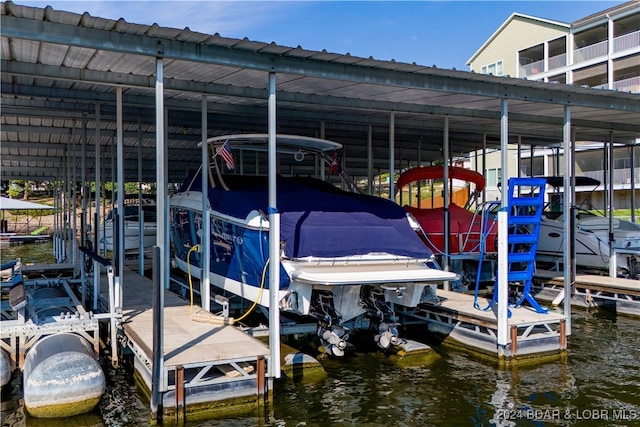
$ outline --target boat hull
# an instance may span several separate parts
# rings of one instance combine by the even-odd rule
[[[395,290],[420,294],[426,284],[458,279],[456,275],[440,269],[433,259],[416,259],[379,253],[365,255],[327,258],[319,257],[307,257],[296,259],[280,257],[279,309],[301,315],[312,315],[314,293],[319,292],[330,294],[342,319],[346,321],[365,313],[360,302],[362,285],[374,287],[386,293],[390,289],[390,301],[397,302],[397,294]],[[218,289],[257,303],[266,308],[270,308],[268,256],[268,221],[262,220],[252,226],[212,210],[210,232],[210,268],[209,279],[212,286]],[[198,208],[201,204],[201,196],[191,193],[187,195],[174,195],[171,201],[171,236],[174,264],[185,273],[201,278],[201,250],[193,250],[200,242],[202,215]]]
[[[595,233],[591,231],[586,231],[576,226],[575,237],[576,259],[576,264],[578,268],[600,270],[608,270],[610,263],[610,252],[608,243]],[[536,255],[536,259],[541,262],[554,263],[562,264],[565,244],[564,235],[564,226],[562,222],[554,220],[550,220],[543,217],[540,226],[538,245]],[[618,267],[626,266],[628,261],[625,254],[617,254],[616,259]]]
[[[140,230],[139,223],[130,221],[125,221],[125,234],[124,247],[125,251],[139,250],[140,240]],[[99,241],[99,246],[109,252],[114,251],[114,244],[115,242],[112,225],[101,227]],[[150,248],[156,244],[157,228],[155,223],[153,224],[145,224],[143,228],[143,248]]]

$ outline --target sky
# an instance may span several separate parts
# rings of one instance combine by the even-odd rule
[[[513,12],[568,23],[620,4],[626,1],[586,1],[582,0],[560,1],[543,0],[533,1],[463,1],[459,0],[439,1],[186,1],[179,0],[131,1],[100,1],[94,0],[72,1],[37,1],[13,0],[15,4],[42,7],[49,5],[55,9],[79,13],[87,12],[92,16],[113,19],[123,18],[126,22],[176,28],[229,37],[294,47],[300,46],[305,49],[384,60],[390,60],[449,69],[468,70],[467,61]]]

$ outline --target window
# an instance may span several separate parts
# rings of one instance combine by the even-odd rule
[[[481,68],[483,74],[488,74],[496,76],[502,76],[503,74],[503,64],[502,60],[496,62],[482,67],[482,70]]]
[[[487,187],[497,187],[497,186],[501,179],[501,169],[499,168],[495,168],[491,169],[488,169],[486,174],[487,180]]]

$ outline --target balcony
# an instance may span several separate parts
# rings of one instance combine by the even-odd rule
[[[614,52],[616,53],[621,52],[627,50],[636,48],[640,46],[640,30],[635,32],[630,33],[614,38]]]
[[[614,189],[618,188],[630,188],[631,181],[633,179],[636,186],[636,189],[640,189],[640,185],[636,184],[640,182],[640,168],[636,168],[632,177],[631,169],[626,169],[615,169],[613,172],[613,181]],[[580,175],[585,176],[599,180],[602,185],[605,181],[605,171],[601,170],[596,171],[587,171],[580,174]]]
[[[606,57],[608,52],[608,41],[605,40],[601,42],[584,47],[579,49],[575,49],[573,53],[573,64],[577,64],[583,62],[593,59],[602,57]]]
[[[533,75],[538,74],[544,71],[544,60],[540,60],[524,65],[520,67],[520,77],[527,77]]]
[[[535,75],[541,73],[545,71],[551,71],[555,69],[561,68],[566,66],[566,62],[567,54],[561,54],[548,58],[548,70],[544,70],[544,60],[537,61],[524,65],[520,67],[520,77],[527,77]]]
[[[566,60],[567,62],[567,55],[565,54],[561,54],[559,55],[553,56],[548,59],[548,67],[549,71],[556,69],[561,68],[567,65]]]
[[[634,93],[640,93],[640,77],[631,77],[633,78],[625,79],[613,82],[613,86],[612,89],[618,91]],[[594,86],[594,88],[599,89],[608,89],[608,84],[602,84],[604,85]]]
[[[635,93],[640,93],[640,77],[636,76],[636,77],[631,78],[613,82],[613,89],[620,91]]]

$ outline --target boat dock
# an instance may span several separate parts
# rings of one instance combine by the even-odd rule
[[[165,420],[183,421],[188,417],[204,416],[229,411],[238,411],[256,407],[266,391],[265,379],[269,350],[266,345],[235,327],[213,317],[202,316],[205,321],[194,321],[193,313],[201,313],[199,306],[190,307],[190,303],[167,289],[164,293],[163,328],[164,357],[160,385],[162,412],[161,416]],[[143,392],[150,396],[152,388],[153,344],[153,311],[152,306],[153,284],[151,280],[126,268],[121,279],[123,286],[123,299],[122,316],[119,322],[124,338],[118,340],[133,352],[136,382]],[[101,302],[108,298],[108,279],[101,275]]]
[[[595,275],[575,275],[575,292],[571,299],[572,305],[584,307],[599,307],[613,309],[616,313],[634,316],[640,316],[640,280],[627,279],[614,277]],[[557,305],[564,299],[564,277],[557,271],[539,270],[534,274],[534,279],[537,285],[533,289],[536,298]]]
[[[403,323],[426,324],[429,332],[434,332],[445,337],[444,343],[503,362],[517,361],[540,356],[559,356],[565,353],[567,345],[565,325],[565,316],[561,313],[538,313],[528,306],[510,307],[511,315],[508,320],[509,334],[509,344],[503,348],[497,344],[498,329],[497,314],[494,310],[485,311],[474,307],[474,295],[438,289],[437,296],[420,305],[419,310],[403,309],[396,305],[396,312],[407,319],[414,319]],[[478,298],[479,305],[484,308],[489,304],[489,300]]]

